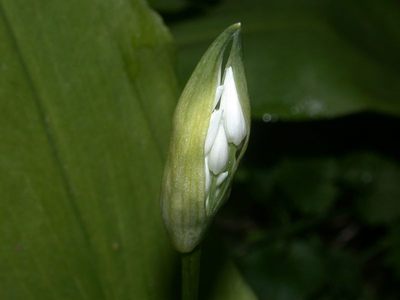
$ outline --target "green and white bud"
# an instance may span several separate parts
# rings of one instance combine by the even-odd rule
[[[165,168],[161,196],[161,201],[163,218],[174,245],[179,252],[190,252],[200,243],[205,232],[219,208],[224,202],[228,196],[234,173],[247,146],[250,128],[250,110],[247,89],[241,55],[240,32],[240,24],[234,24],[224,31],[213,43],[201,59],[183,91],[175,112],[173,123],[173,129],[167,161]],[[229,45],[231,45],[226,65],[222,65],[223,59]]]

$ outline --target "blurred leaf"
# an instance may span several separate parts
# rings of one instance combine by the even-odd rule
[[[216,300],[222,299],[231,300],[243,299],[246,300],[253,300],[258,299],[252,290],[240,274],[235,264],[233,264],[228,254],[229,251],[221,241],[221,233],[213,226],[211,226],[210,234],[206,236],[205,240],[203,242],[201,252],[201,267],[200,274],[201,276],[199,289],[200,291],[199,299]]]
[[[253,170],[249,181],[251,185],[251,191],[254,197],[264,202],[268,201],[274,203],[278,201],[286,201],[287,205],[296,209],[305,214],[311,214],[320,215],[326,212],[337,198],[338,190],[336,186],[337,170],[337,163],[335,160],[326,158],[314,159],[286,159],[276,164],[273,168],[265,169]]]
[[[256,249],[247,255],[241,260],[243,269],[255,291],[257,292],[259,299],[288,300],[295,300],[305,299],[313,293],[323,282],[325,278],[323,262],[317,251],[312,245],[302,241],[297,241],[289,244],[283,243],[276,243],[266,247]]]
[[[185,82],[197,61],[215,34],[228,24],[239,21],[243,22],[245,62],[254,117],[270,121],[278,118],[291,119],[328,118],[368,110],[398,115],[400,111],[399,99],[400,95],[400,62],[398,57],[400,41],[400,4],[392,0],[378,1],[369,0],[362,3],[348,3],[348,1],[280,1],[272,0],[268,1],[254,0],[244,2],[237,1],[223,1],[202,17],[180,22],[174,23],[172,29],[179,46],[179,72],[181,81]]]
[[[319,158],[289,157],[277,162],[272,166],[262,168],[262,165],[247,170],[247,176],[242,178],[245,182],[249,191],[242,193],[262,202],[263,206],[255,206],[257,221],[245,232],[248,245],[236,245],[240,260],[248,280],[262,299],[331,299],[398,299],[397,288],[400,276],[399,236],[398,223],[400,216],[400,166],[397,160],[371,152],[362,151],[335,157],[323,156]],[[323,274],[330,274],[312,289],[304,291],[291,281],[288,274],[297,274],[287,262],[294,239],[313,248],[323,267]],[[306,240],[310,234],[318,239],[317,247]],[[307,275],[299,274],[300,282]],[[302,260],[297,257],[293,260],[297,263]],[[251,250],[241,258],[246,249]],[[282,280],[281,284],[272,280]],[[391,234],[386,237],[387,230]]]
[[[335,181],[337,175],[336,170],[336,161],[327,159],[310,159],[308,160],[285,160],[279,167],[279,175],[278,184],[283,194],[287,196],[296,208],[305,214],[315,214],[320,215],[324,213],[329,209],[331,205],[336,199],[338,192]]]
[[[361,267],[356,256],[350,252],[340,249],[328,248],[324,254],[324,266],[329,273],[323,286],[319,291],[317,299],[330,299],[334,300],[339,299],[347,300],[356,299],[365,299],[360,297],[362,289],[361,286]]]
[[[258,299],[252,290],[248,285],[243,279],[239,273],[235,265],[229,260],[225,260],[225,263],[222,267],[221,271],[216,279],[216,282],[214,282],[214,288],[212,293],[210,297],[205,298],[211,300],[218,300],[222,299],[227,300],[231,300],[244,299],[253,300]]]
[[[392,227],[389,233],[388,240],[389,247],[388,254],[386,258],[386,265],[393,270],[398,280],[400,280],[400,226],[398,225]]]
[[[365,153],[366,154],[352,155],[343,160],[342,165],[343,180],[349,185],[355,195],[357,208],[363,218],[369,222],[374,223],[390,222],[400,218],[400,164],[396,161],[377,155]]]
[[[321,299],[358,299],[362,284],[360,272],[361,268],[357,257],[345,250],[332,248],[321,243],[321,239],[314,237],[310,239],[297,239],[288,241],[278,240],[271,242],[267,246],[257,247],[239,258],[240,264],[250,283],[261,300],[266,299],[280,300]]]
[[[355,206],[364,219],[372,223],[391,222],[400,217],[400,172],[400,166],[398,162],[387,157],[367,152],[359,152],[335,159],[331,158],[314,158],[310,159],[298,158],[288,158],[267,169],[252,169],[247,181],[250,185],[250,192],[254,198],[262,202],[275,203],[285,201],[287,210],[293,207],[305,214],[311,214],[320,215],[328,211],[332,204],[338,199],[340,188],[337,184],[343,184],[351,193],[350,200],[354,201]]]
[[[169,33],[158,18],[143,1],[74,0],[68,1],[44,1],[0,0],[0,7],[0,156],[0,299],[174,299],[175,257],[161,223],[158,193],[172,115],[177,93]],[[232,280],[240,281],[238,273],[226,271]]]

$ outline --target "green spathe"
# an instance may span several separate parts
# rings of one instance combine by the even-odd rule
[[[199,244],[205,231],[213,217],[228,195],[232,179],[241,158],[247,146],[250,127],[250,110],[247,89],[241,56],[240,34],[240,23],[228,27],[213,43],[201,59],[183,91],[175,112],[173,124],[173,129],[167,161],[164,174],[161,198],[162,211],[165,224],[176,249],[181,252],[190,252]],[[228,162],[219,177],[210,173],[211,178],[206,187],[206,175],[207,171],[205,147],[206,137],[212,113],[215,109],[216,98],[221,82],[221,71],[224,72],[228,68],[233,72],[234,82],[244,118],[247,133],[240,145],[229,143],[229,153]],[[232,44],[226,65],[222,66],[223,57],[229,44]],[[226,177],[221,181],[221,176]]]

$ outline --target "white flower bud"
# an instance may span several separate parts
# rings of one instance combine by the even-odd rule
[[[211,116],[209,125],[206,138],[205,147],[205,154],[207,155],[210,151],[213,144],[217,135],[219,126],[221,122],[222,110],[214,110]]]
[[[223,125],[221,121],[218,128],[218,132],[209,154],[208,155],[208,164],[210,171],[217,175],[226,169],[227,164],[229,155],[228,150],[228,144]]]
[[[215,107],[220,99],[223,91],[224,87],[223,85],[219,85],[216,90],[215,99],[213,107],[215,108]]]
[[[226,172],[224,172],[218,175],[216,183],[217,186],[221,185],[225,180],[228,176],[228,172],[229,173],[227,170]]]
[[[225,73],[224,84],[224,89],[221,98],[221,105],[224,110],[224,124],[227,140],[237,146],[241,143],[247,134],[246,125],[242,109],[237,91],[233,72],[232,67],[228,67]]]

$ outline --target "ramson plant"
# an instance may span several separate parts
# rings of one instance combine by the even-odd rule
[[[250,110],[246,83],[241,56],[240,31],[240,24],[234,24],[223,32],[214,42],[201,59],[183,91],[175,112],[169,152],[164,174],[161,199],[163,218],[174,245],[177,250],[183,253],[191,252],[201,241],[204,234],[213,217],[229,195],[232,180],[241,158],[247,146],[250,129]],[[223,57],[227,57],[225,64]]]

